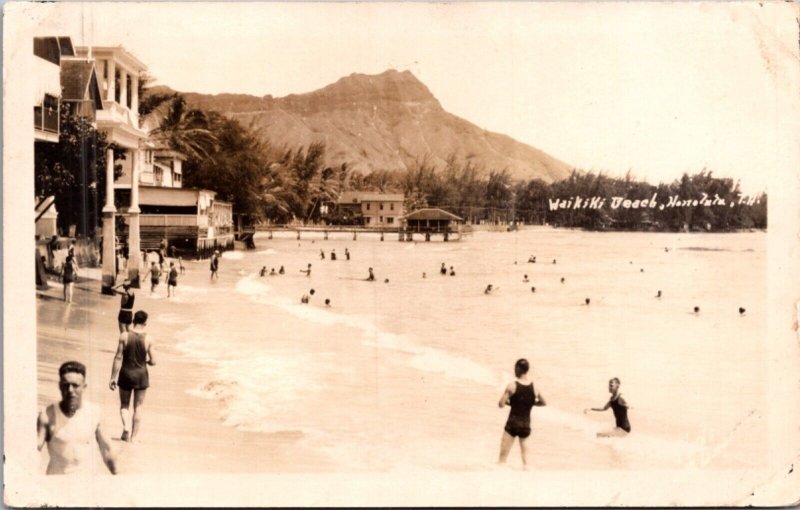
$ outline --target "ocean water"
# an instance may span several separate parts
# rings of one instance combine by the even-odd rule
[[[210,379],[190,392],[197,397],[219,401],[220,418],[227,425],[254,432],[278,435],[325,453],[337,469],[380,471],[421,468],[457,471],[494,469],[507,410],[496,407],[504,386],[513,379],[513,365],[520,356],[531,361],[533,382],[549,406],[533,409],[532,467],[544,469],[622,469],[695,467],[759,467],[766,461],[766,425],[763,415],[763,346],[766,339],[766,235],[762,233],[712,234],[600,233],[534,228],[512,233],[475,233],[459,242],[398,242],[395,236],[377,237],[336,234],[325,240],[307,233],[299,242],[292,233],[256,238],[257,250],[222,254],[219,281],[209,282],[207,262],[190,262],[169,307],[153,319],[174,332],[180,354],[209,366]],[[585,407],[601,407],[608,399],[607,380],[620,377],[633,431],[627,438],[596,438],[596,433],[613,429],[612,412],[583,414]],[[259,277],[261,266],[278,269],[283,264],[286,275]],[[300,297],[312,288],[316,291],[309,305],[300,304]],[[456,276],[440,276],[440,264],[455,268]],[[516,446],[508,463],[513,468],[521,465]],[[377,282],[364,282],[369,266],[374,268]],[[497,289],[489,296],[482,292],[490,282]],[[299,271],[312,262],[310,278]],[[351,261],[344,260],[344,248],[351,250]],[[334,248],[339,260],[328,258]],[[526,263],[535,254],[538,263]]]

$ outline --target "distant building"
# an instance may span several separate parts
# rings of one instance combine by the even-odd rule
[[[465,220],[453,214],[439,208],[422,208],[414,211],[405,216],[402,220],[403,224],[403,231],[406,235],[408,240],[412,240],[414,233],[424,234],[426,241],[430,241],[431,235],[438,234],[443,234],[444,241],[448,241],[451,235],[458,234],[460,239],[461,230],[459,225]]]
[[[351,215],[357,223],[367,226],[382,227],[398,227],[400,218],[404,215],[404,195],[388,193],[347,191],[342,193],[337,201],[337,211],[343,215]]]

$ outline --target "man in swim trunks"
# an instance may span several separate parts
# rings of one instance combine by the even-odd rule
[[[155,293],[155,290],[159,283],[160,282],[161,270],[157,265],[156,262],[151,262],[151,266],[149,270],[151,282],[151,294]]]
[[[447,269],[444,262],[441,264],[440,273],[442,275],[447,275]]]
[[[509,384],[502,395],[498,404],[501,409],[507,405],[511,407],[502,438],[498,463],[505,463],[515,438],[519,438],[523,467],[526,468],[528,458],[527,440],[531,432],[531,425],[530,414],[533,406],[545,406],[546,402],[539,393],[535,391],[533,384],[528,378],[529,364],[526,359],[520,359],[516,362],[514,370],[517,380]]]
[[[336,261],[337,259],[336,253],[334,249],[333,248],[330,254],[330,260],[332,261]]]
[[[86,370],[84,365],[75,361],[68,361],[59,367],[59,388],[62,400],[57,404],[50,404],[40,414],[37,421],[38,450],[40,450],[47,444],[49,459],[46,474],[91,473],[95,456],[93,441],[97,444],[104,462],[111,473],[116,474],[116,461],[110,445],[100,426],[100,410],[98,406],[82,399],[82,394],[86,386],[85,380]]]
[[[620,385],[620,380],[615,377],[611,379],[610,378],[608,388],[612,398],[601,408],[589,408],[584,410],[584,414],[590,411],[602,412],[611,408],[615,418],[615,429],[611,432],[602,432],[597,434],[598,437],[624,436],[631,432],[631,426],[628,420],[627,414],[630,407],[624,399],[619,391]]]
[[[121,284],[113,288],[112,290],[121,295],[120,310],[118,316],[118,324],[120,332],[121,333],[128,331],[132,322],[133,316],[133,308],[135,300],[135,295],[131,287],[131,282],[127,280]],[[122,287],[122,291],[117,290]]]
[[[145,330],[148,316],[146,312],[140,310],[134,314],[132,330],[121,334],[113,363],[109,387],[113,392],[119,385],[120,413],[123,425],[123,432],[120,438],[124,441],[133,441],[140,429],[142,413],[141,409],[149,383],[149,376],[147,365],[155,366],[154,353],[154,340]],[[130,407],[131,396],[133,396],[133,416],[131,416]]]
[[[366,281],[375,281],[375,277],[374,275],[373,268],[370,267],[368,270],[369,272],[368,278],[367,276]]]
[[[284,266],[281,266],[279,270],[279,275],[281,275],[285,274],[285,271]]]
[[[168,294],[168,298],[175,295],[176,286],[177,286],[178,271],[173,261],[169,263],[170,268],[169,268],[167,284]]]

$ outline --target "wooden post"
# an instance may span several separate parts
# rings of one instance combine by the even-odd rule
[[[353,231],[353,240],[356,241],[357,239],[357,232],[355,231]]]

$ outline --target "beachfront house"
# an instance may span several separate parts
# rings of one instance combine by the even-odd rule
[[[338,216],[352,219],[353,223],[373,227],[395,228],[399,227],[399,220],[404,214],[404,194],[372,192],[345,191],[339,197],[336,204]]]
[[[94,63],[102,104],[102,110],[98,110],[96,115],[97,129],[105,133],[109,143],[114,145],[122,157],[115,161],[113,150],[108,147],[106,157],[106,202],[103,208],[102,261],[102,291],[109,294],[116,281],[116,255],[119,249],[116,227],[115,182],[113,177],[115,164],[122,165],[125,172],[120,181],[127,178],[130,194],[126,212],[128,256],[127,265],[127,277],[138,285],[139,278],[140,258],[138,184],[148,133],[140,127],[138,108],[139,100],[138,93],[140,77],[148,68],[132,54],[121,46],[103,47],[76,47],[76,55]]]
[[[61,97],[61,58],[74,56],[75,52],[70,37],[34,37],[33,42],[33,64],[32,68],[35,74],[31,82],[34,92],[34,142],[58,143],[60,131],[60,117],[59,113]]]

